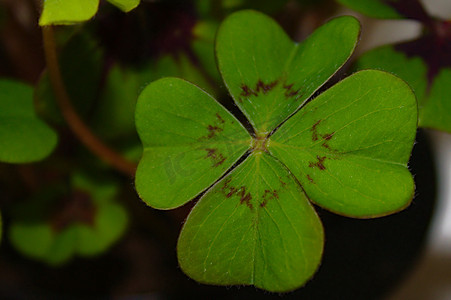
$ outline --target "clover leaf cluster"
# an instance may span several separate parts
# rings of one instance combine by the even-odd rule
[[[128,227],[128,214],[124,207],[116,201],[118,190],[118,186],[114,181],[102,178],[93,178],[82,172],[75,172],[71,178],[69,188],[65,188],[61,185],[54,185],[38,193],[31,199],[15,206],[12,220],[9,230],[9,237],[13,245],[17,250],[30,258],[44,262],[52,266],[59,266],[70,261],[74,256],[91,257],[99,254],[105,251],[118,241]]]
[[[242,11],[230,15],[219,28],[216,40],[216,52],[219,71],[230,94],[253,128],[250,132],[227,110],[203,90],[182,79],[164,78],[151,83],[140,95],[136,109],[136,127],[143,144],[143,155],[136,173],[136,189],[141,198],[150,206],[160,209],[172,209],[183,205],[197,196],[202,195],[185,222],[177,246],[179,263],[184,272],[199,282],[223,285],[252,285],[266,290],[282,292],[298,288],[311,278],[320,264],[324,242],[323,227],[311,203],[341,215],[358,218],[373,218],[397,212],[409,204],[414,194],[414,182],[406,166],[414,140],[417,123],[417,107],[415,97],[407,84],[391,74],[374,70],[359,71],[319,94],[320,89],[350,57],[359,38],[360,24],[352,17],[335,18],[318,29],[302,43],[293,43],[273,19],[254,11]]]

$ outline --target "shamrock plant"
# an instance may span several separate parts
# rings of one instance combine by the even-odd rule
[[[358,40],[360,28],[358,21],[352,17],[340,17],[327,22],[302,43],[293,43],[273,19],[254,11],[242,11],[230,15],[219,28],[216,40],[216,53],[219,70],[234,102],[246,117],[253,130],[248,131],[232,114],[205,92],[189,82],[175,78],[163,78],[148,85],[138,99],[136,110],[136,126],[144,147],[143,154],[136,173],[136,188],[141,198],[150,206],[160,209],[172,209],[183,205],[197,196],[202,195],[185,222],[177,246],[179,263],[185,274],[202,283],[225,285],[252,285],[266,290],[282,292],[298,288],[311,278],[320,264],[324,242],[323,227],[311,203],[341,215],[358,218],[373,218],[397,212],[409,205],[414,193],[414,182],[406,166],[414,140],[417,122],[417,109],[415,97],[406,83],[391,74],[374,70],[359,71],[319,94],[319,90],[350,57]]]

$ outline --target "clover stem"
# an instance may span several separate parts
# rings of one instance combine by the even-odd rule
[[[135,164],[127,160],[103,143],[89,128],[78,115],[73,106],[64,84],[59,67],[55,41],[54,32],[52,26],[46,26],[42,28],[44,49],[48,72],[52,88],[55,94],[56,101],[61,111],[64,118],[72,131],[75,135],[92,153],[111,166],[127,175],[134,176],[136,168]]]

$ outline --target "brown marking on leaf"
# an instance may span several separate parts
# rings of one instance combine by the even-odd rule
[[[286,97],[290,98],[294,96],[297,96],[299,94],[300,90],[295,90],[297,91],[292,91],[286,94]],[[300,95],[300,96],[301,97],[303,94]]]
[[[263,92],[263,94],[267,94],[270,91],[278,84],[279,80],[276,80],[267,84],[266,84],[261,80],[260,79],[257,83],[256,88],[256,93]]]
[[[321,144],[321,146],[329,150],[332,150],[330,146],[325,142]]]
[[[283,88],[287,90],[291,90],[294,84],[293,83],[288,85],[287,84],[283,84]]]
[[[293,89],[294,84],[293,83],[289,84],[285,84],[287,83],[283,84],[283,88],[285,89],[285,93],[284,94],[286,98],[290,98],[296,96],[300,93],[300,89],[294,90]],[[302,96],[302,95],[303,94],[299,95]]]
[[[237,192],[237,188],[229,185],[231,181],[231,178],[227,178],[224,182],[223,186],[221,188],[222,193],[224,194],[226,198],[229,198],[233,196]]]
[[[237,190],[235,187],[231,186],[226,186],[228,187],[223,189],[223,190],[226,197],[227,198],[229,198],[235,194],[236,194]]]
[[[331,132],[333,133],[325,134],[321,136],[324,141],[321,145],[324,149],[325,148],[330,151],[336,152],[336,150],[331,148],[329,144],[328,143],[329,140],[331,140],[335,133],[336,132]]]
[[[328,134],[322,135],[322,138],[327,141],[329,140],[334,136],[335,132],[333,132]]]
[[[314,131],[318,130],[317,129],[317,126],[323,121],[321,120],[319,120],[313,125],[311,130]]]
[[[219,133],[223,131],[224,129],[224,125],[225,121],[224,120],[219,114],[220,113],[216,113],[216,117],[217,121],[207,126],[206,127],[208,134],[197,139],[200,141],[210,140],[211,139],[215,137]]]
[[[308,174],[306,176],[309,182],[311,182],[313,185],[315,183],[312,177]]]
[[[227,189],[231,187],[229,185],[231,181],[231,178],[226,178],[228,179],[225,179],[224,183],[221,189],[223,192]]]
[[[247,208],[248,206],[250,210],[253,210],[253,206],[251,202],[252,198],[251,194],[248,191],[246,194],[246,187],[242,185],[238,191],[238,195],[240,198],[240,204],[246,204]]]
[[[260,93],[266,94],[272,90],[279,82],[279,80],[275,80],[271,82],[267,83],[263,82],[261,79],[257,81],[255,88],[251,88],[247,85],[243,83],[240,87],[242,91],[239,96],[246,97],[253,96],[257,97]],[[242,102],[242,98],[238,98],[239,102]]]
[[[234,187],[230,187],[230,188],[229,192],[225,195],[227,199],[228,198],[229,198],[237,192],[236,188]]]
[[[262,208],[266,206],[268,202],[269,201],[273,199],[279,199],[279,196],[277,190],[269,191],[271,190],[265,190],[263,195],[262,198],[262,202],[260,203],[260,207],[262,207]]]
[[[225,123],[225,120],[221,117],[219,113],[216,113],[216,116],[220,123],[223,124]]]
[[[310,130],[312,133],[312,141],[317,141],[319,138],[317,130],[317,126],[321,123],[322,120],[318,120],[312,127]]]
[[[207,155],[206,157],[211,159],[213,163],[212,167],[217,167],[222,164],[223,164],[226,159],[221,153],[218,153],[218,150],[215,148],[205,148],[205,151],[207,151]]]
[[[325,156],[321,157],[318,154],[317,156],[317,160],[319,161],[315,162],[311,162],[309,163],[309,167],[312,168],[318,167],[320,170],[324,170],[326,169],[323,163],[326,158]]]
[[[252,198],[251,194],[248,192],[246,192],[246,187],[244,186],[239,187],[241,188],[237,188],[235,187],[230,185],[231,179],[229,178],[224,181],[223,187],[222,185],[221,190],[223,194],[224,194],[226,198],[230,198],[235,195],[239,197],[240,199],[240,205],[244,204],[251,210],[253,210],[253,206],[251,202]]]
[[[217,149],[208,148],[204,149],[207,151],[207,157],[210,157],[211,158],[216,156],[216,153]]]
[[[221,155],[223,154],[220,154],[220,160],[218,160],[218,162],[213,166],[216,167],[220,165],[223,164],[226,159],[226,158]]]
[[[286,184],[280,177],[279,180],[281,184],[282,187],[285,187],[286,185]]]
[[[259,95],[258,94],[248,86],[244,84],[243,83],[240,87],[242,91],[240,95],[244,97],[248,97],[252,95],[255,96]]]
[[[208,124],[207,129],[209,132],[207,138],[210,139],[214,137],[218,133],[224,131],[222,130],[224,129],[217,126],[209,125]]]

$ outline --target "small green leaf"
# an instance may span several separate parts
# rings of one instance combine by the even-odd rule
[[[15,247],[18,250],[24,255],[33,258],[38,259],[46,255],[54,239],[52,231],[50,227],[45,224],[38,224],[23,222],[15,224],[11,224],[9,231],[9,235],[11,242]]]
[[[98,101],[96,108],[95,116],[93,119],[93,127],[100,136],[105,139],[113,139],[122,138],[128,135],[135,134],[134,115],[137,98],[144,84],[155,78],[147,78],[146,71],[136,70],[115,64],[111,67],[105,80],[104,88]]]
[[[406,166],[415,136],[417,117],[417,109],[415,97],[409,87],[400,79],[384,72],[370,70],[356,73],[336,85],[308,104],[289,120],[271,137],[269,148],[272,154],[278,157],[294,174],[311,200],[317,204],[335,213],[359,218],[376,217],[396,212],[406,207],[411,201],[414,191],[413,179]]]
[[[39,26],[54,25],[66,25],[84,21],[91,19],[96,13],[99,5],[99,0],[63,0],[65,1],[57,0],[43,0],[43,9],[42,14],[39,21]]]
[[[420,126],[423,127],[441,130],[451,133],[451,68],[443,68],[437,75],[432,83],[432,85],[424,103],[420,108],[419,121]]]
[[[245,129],[235,118],[210,96],[200,89],[185,81],[174,78],[165,78],[152,83],[143,91],[138,100],[135,117],[137,129],[144,147],[143,156],[136,172],[136,189],[143,200],[152,207],[163,209],[175,208],[189,201],[213,183],[244,154],[251,144],[251,138]]]
[[[134,138],[136,134],[134,117],[137,98],[145,86],[150,82],[165,76],[178,76],[186,79],[205,89],[210,87],[203,76],[184,54],[180,53],[176,59],[170,55],[164,56],[155,61],[150,61],[137,68],[130,67],[123,65],[115,64],[110,67],[108,74],[106,78],[103,90],[97,104],[93,120],[93,126],[97,134],[106,139],[118,139],[133,135]],[[80,77],[78,84],[73,84],[80,86],[83,84],[86,86],[82,91],[88,95],[94,97],[98,95],[98,91],[92,88],[97,86],[92,84],[98,81],[99,77],[96,73],[100,66],[94,67],[92,67],[91,75],[87,74]],[[89,68],[85,70],[79,70],[81,74],[88,72]],[[93,98],[89,96],[90,102],[94,102]],[[214,58],[214,54],[209,55]],[[94,77],[90,81],[89,77]],[[74,97],[79,95],[74,93]]]
[[[43,8],[39,23],[40,26],[53,25],[69,25],[89,20],[96,14],[99,6],[99,0],[43,0]],[[140,0],[106,0],[125,12],[129,12],[140,4]]]
[[[414,91],[418,99],[419,111],[419,126],[429,128],[451,132],[451,119],[450,115],[451,109],[451,77],[449,68],[442,68],[440,72],[432,78],[431,85],[428,90],[428,69],[427,65],[421,57],[417,56],[408,57],[402,52],[396,50],[396,46],[384,46],[369,51],[362,55],[355,63],[354,68],[359,69],[375,68],[390,72],[400,77],[408,83]]]
[[[184,272],[199,282],[222,285],[245,284],[276,292],[282,292],[292,290],[300,286],[312,277],[320,262],[323,246],[323,231],[321,222],[295,179],[283,165],[266,153],[255,152],[204,195],[191,212],[182,230],[177,247],[180,266]]]
[[[199,68],[192,63],[184,53],[180,53],[176,61],[178,70],[178,74],[180,74],[180,77],[185,79],[197,85],[204,90],[214,96],[216,96],[216,92],[212,87],[210,83],[206,79],[205,74],[199,73]],[[200,54],[208,55],[210,59],[215,57],[213,53],[202,53]],[[204,59],[208,59],[208,58],[204,56]],[[175,58],[170,58],[173,60]]]
[[[57,134],[35,115],[32,96],[33,90],[30,86],[18,82],[7,80],[0,80],[0,161],[11,163],[22,163],[38,161],[43,159],[51,153],[55,147],[57,142]]]
[[[89,191],[96,209],[94,221],[92,225],[79,223],[74,226],[77,232],[77,243],[75,246],[75,253],[81,256],[90,256],[97,255],[103,252],[118,240],[124,233],[127,228],[128,222],[128,215],[124,207],[115,201],[118,193],[118,187],[115,181],[94,179],[83,174],[75,174],[72,179],[72,184],[77,187],[83,190]]]
[[[140,1],[141,0],[106,0],[109,2],[119,8],[125,12],[128,12],[135,8],[139,5]]]
[[[369,51],[362,55],[354,64],[354,69],[361,70],[372,68],[373,69],[378,69],[392,73],[400,77],[408,83],[415,93],[418,99],[420,108],[422,106],[427,87],[427,69],[426,65],[422,59],[418,57],[407,57],[404,53],[397,51],[391,46],[383,46]]]
[[[374,18],[391,19],[399,19],[403,17],[391,6],[386,1],[380,0],[336,0],[340,3],[356,11],[366,15]]]
[[[69,227],[63,231],[58,234],[54,234],[51,227],[47,226],[46,227],[45,235],[50,232],[51,239],[44,252],[39,256],[36,255],[35,259],[40,259],[46,261],[49,265],[56,266],[61,265],[66,262],[70,260],[74,253],[74,249],[79,242],[77,234],[77,227],[75,226]],[[38,232],[34,232],[30,231],[23,239],[24,241],[31,237],[39,238]],[[29,229],[34,229],[31,225]],[[32,258],[35,255],[31,255]]]
[[[82,256],[91,256],[100,254],[122,236],[128,224],[128,217],[123,207],[115,203],[109,203],[101,206],[97,214],[95,223],[92,227],[84,225],[77,225],[78,243],[75,248],[77,253]]]
[[[222,84],[222,80],[216,66],[216,62],[214,44],[217,29],[219,25],[217,22],[209,21],[198,21],[193,29],[193,34],[195,37],[191,43],[191,46],[194,52],[197,56],[200,62],[205,69],[209,76],[211,76],[218,84]]]
[[[256,130],[260,134],[268,133],[290,115],[342,66],[352,53],[358,39],[360,28],[358,21],[352,17],[342,17],[334,19],[318,29],[306,40],[299,44],[293,43],[276,22],[260,13],[252,11],[241,11],[230,16],[224,22],[219,29],[216,46],[218,66],[225,83],[236,103],[242,110]]]

